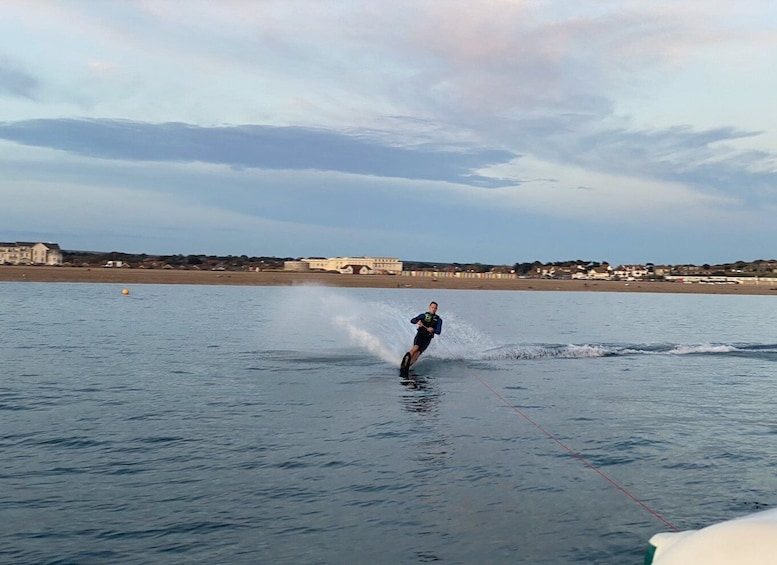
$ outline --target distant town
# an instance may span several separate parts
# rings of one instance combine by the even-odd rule
[[[474,263],[453,263],[410,261],[389,257],[319,257],[305,258],[234,255],[220,256],[198,254],[158,255],[109,252],[63,250],[57,243],[33,242],[0,242],[0,265],[55,266],[86,268],[169,269],[185,270],[326,272],[345,275],[365,275],[384,274],[404,276],[483,278],[528,278],[645,281],[657,281],[674,280],[715,284],[738,284],[777,279],[777,260],[737,261],[723,264],[683,265],[644,264],[612,265],[604,261],[571,260],[545,263],[538,261],[501,265]]]

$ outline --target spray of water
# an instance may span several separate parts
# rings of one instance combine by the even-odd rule
[[[397,302],[368,301],[334,288],[309,286],[295,288],[298,301],[309,305],[315,303],[314,310],[320,313],[323,323],[331,323],[337,331],[335,335],[346,335],[349,344],[355,346],[388,363],[398,365],[402,356],[412,345],[416,329],[408,321],[425,309],[426,305],[411,304],[399,294]],[[441,313],[444,320],[443,333],[435,338],[423,358],[480,358],[484,350],[493,347],[489,338],[458,318],[454,312]]]

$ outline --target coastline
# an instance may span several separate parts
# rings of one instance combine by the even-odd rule
[[[350,275],[330,273],[306,273],[282,271],[243,272],[158,269],[139,269],[0,265],[0,282],[104,283],[121,285],[162,284],[272,286],[316,285],[338,287],[485,290],[608,292],[756,295],[777,295],[777,287],[773,283],[724,285],[670,282],[570,280],[538,279],[433,278],[390,275]]]

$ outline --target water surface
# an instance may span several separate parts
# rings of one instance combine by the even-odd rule
[[[772,409],[777,342],[773,297],[647,294],[567,293],[284,287],[134,286],[127,297],[113,284],[0,283],[0,330],[4,339],[0,361],[0,561],[18,563],[414,563],[640,563],[649,536],[669,528],[660,518],[684,530],[777,505],[777,421]],[[408,321],[432,300],[438,300],[445,327],[406,381],[396,368],[414,333]],[[654,515],[559,446],[561,442],[658,514]]]

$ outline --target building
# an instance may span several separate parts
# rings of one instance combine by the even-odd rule
[[[302,261],[284,261],[284,271],[305,272],[310,272],[310,266],[308,262]]]
[[[368,271],[361,270],[361,272],[368,272],[372,274],[401,274],[403,267],[403,263],[396,258],[382,257],[337,257],[333,258],[310,258],[302,259],[299,262],[293,262],[288,270],[299,270],[299,265],[296,263],[303,262],[309,265],[309,269],[314,270],[345,272],[360,272],[356,267],[361,266],[367,267]]]
[[[612,271],[613,277],[617,280],[638,280],[647,278],[649,273],[647,268],[642,265],[620,265]]]
[[[609,280],[613,278],[612,272],[612,268],[607,264],[605,263],[597,267],[590,268],[587,273],[587,278],[595,280]]]
[[[341,274],[373,274],[371,268],[366,265],[354,265],[350,264],[344,266],[339,270]]]
[[[16,242],[12,243],[0,242],[0,264],[25,265],[61,265],[63,261],[62,252],[58,244],[52,243]]]

